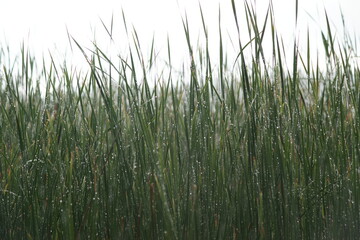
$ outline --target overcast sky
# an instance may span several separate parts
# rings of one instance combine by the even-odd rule
[[[169,35],[173,53],[176,58],[180,58],[186,51],[186,44],[181,21],[182,17],[186,11],[195,45],[197,37],[202,35],[201,22],[199,7],[200,2],[210,34],[211,45],[216,46],[218,38],[218,14],[220,5],[222,17],[222,28],[226,45],[230,48],[231,44],[227,36],[236,37],[236,30],[232,13],[230,0],[109,0],[1,0],[0,17],[0,39],[2,45],[9,44],[13,53],[20,50],[20,42],[25,41],[33,53],[38,56],[49,51],[60,56],[70,53],[70,48],[67,31],[83,45],[90,46],[90,41],[96,36],[98,43],[106,48],[112,44],[117,46],[119,50],[126,48],[126,37],[121,13],[123,8],[129,28],[133,24],[137,31],[143,45],[143,52],[149,50],[152,37],[155,33],[156,46],[160,52],[166,52],[166,36]],[[295,0],[273,0],[277,30],[286,40],[302,32],[306,34],[305,29],[309,26],[312,34],[320,36],[320,28],[324,28],[325,21],[324,14],[324,8],[326,8],[336,33],[341,34],[340,6],[345,17],[349,32],[356,32],[356,26],[360,26],[360,19],[359,14],[360,0],[299,0],[299,20],[298,29],[294,30],[295,22]],[[110,28],[111,16],[114,16],[114,42],[110,44],[109,38],[102,26],[101,20]],[[256,5],[260,21],[264,17],[268,4],[268,0],[257,0]],[[240,25],[245,30],[245,18],[241,11],[244,1],[235,1],[239,9]]]

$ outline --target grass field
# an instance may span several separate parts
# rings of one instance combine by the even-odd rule
[[[274,17],[270,8],[265,22],[258,23],[252,7],[246,4],[247,24],[251,37],[248,42],[238,42],[238,58],[229,60],[223,47],[221,26],[219,30],[220,45],[216,62],[212,61],[206,40],[202,49],[194,49],[187,19],[182,19],[191,63],[181,74],[173,74],[171,66],[171,41],[168,45],[169,65],[155,67],[153,49],[148,60],[143,58],[136,33],[128,55],[112,61],[97,45],[90,53],[73,39],[73,44],[82,51],[89,67],[87,74],[79,74],[71,68],[33,58],[25,48],[20,51],[19,61],[8,64],[8,56],[4,50],[1,54],[0,87],[0,239],[356,239],[360,233],[360,70],[357,64],[355,43],[334,37],[327,17],[327,28],[322,32],[324,59],[310,55],[310,40],[298,43],[307,51],[301,53],[294,39],[293,58],[285,60],[292,66],[285,66],[284,49],[273,24]],[[272,56],[264,56],[263,37],[265,32],[272,37]],[[156,80],[148,72],[155,69],[166,69]],[[235,4],[233,0],[234,24],[239,25]],[[206,20],[202,19],[205,39],[207,40]],[[326,62],[327,67],[324,71],[319,67],[318,62]],[[251,49],[251,56],[245,56],[243,49]],[[47,83],[42,88],[40,81]],[[272,63],[265,62],[270,57]]]

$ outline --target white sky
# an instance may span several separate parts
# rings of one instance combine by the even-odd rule
[[[99,45],[110,50],[113,45],[118,53],[127,48],[126,36],[122,19],[121,11],[124,10],[129,28],[133,24],[139,35],[144,53],[149,51],[151,41],[154,33],[157,50],[166,55],[166,36],[169,34],[173,57],[181,62],[186,52],[186,43],[182,26],[181,19],[186,10],[192,32],[193,44],[196,45],[197,36],[203,36],[199,7],[199,1],[202,6],[210,34],[210,45],[216,54],[218,50],[218,13],[220,5],[222,13],[222,27],[224,40],[227,46],[232,50],[228,35],[236,41],[236,31],[230,0],[109,0],[0,0],[0,43],[10,45],[11,53],[19,53],[22,40],[26,43],[36,56],[47,55],[49,50],[54,55],[58,54],[62,59],[65,55],[72,56],[73,62],[80,61],[81,57],[79,53],[70,54],[67,31],[84,46],[91,46],[90,42],[95,34]],[[295,0],[273,0],[277,28],[280,34],[286,39],[291,39],[295,32],[301,32],[304,38],[306,34],[304,30],[308,25],[314,35],[320,36],[320,26],[325,30],[324,8],[326,8],[331,21],[334,26],[334,31],[341,36],[340,5],[344,14],[349,31],[353,33],[360,24],[359,9],[360,11],[360,0],[299,0],[299,30],[294,30],[295,10]],[[109,38],[103,28],[100,19],[109,27],[112,14],[114,18],[114,43],[110,44]],[[264,18],[268,4],[268,0],[257,0],[256,4],[260,21]],[[244,0],[235,1],[239,10],[240,24],[245,32],[245,18],[242,11]],[[286,42],[291,45],[292,41]],[[200,45],[205,46],[204,42]]]

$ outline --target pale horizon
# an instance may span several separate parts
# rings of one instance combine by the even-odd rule
[[[187,50],[185,36],[182,25],[182,19],[186,14],[192,34],[192,44],[196,46],[198,39],[200,46],[204,46],[203,32],[199,7],[201,5],[209,33],[210,48],[217,54],[218,50],[219,7],[221,11],[221,27],[225,46],[230,49],[229,54],[237,48],[232,46],[232,42],[236,36],[236,29],[230,1],[224,1],[220,4],[219,0],[206,1],[202,0],[196,1],[158,0],[154,1],[134,0],[115,1],[111,0],[99,1],[74,1],[66,0],[61,2],[40,0],[31,1],[16,0],[8,1],[2,5],[0,17],[0,43],[2,47],[9,45],[11,53],[19,54],[22,42],[38,58],[42,56],[47,57],[50,53],[60,61],[69,57],[75,65],[84,60],[78,49],[72,50],[69,42],[68,33],[84,47],[91,47],[91,41],[95,38],[99,46],[109,51],[118,53],[127,49],[128,44],[122,17],[122,10],[125,15],[129,31],[134,27],[139,36],[143,52],[147,53],[150,49],[153,35],[155,39],[155,47],[160,54],[166,55],[166,40],[169,35],[173,59],[178,66],[187,56]],[[325,8],[328,14],[335,35],[341,39],[342,32],[341,11],[343,12],[348,32],[357,38],[359,37],[355,27],[360,25],[360,19],[356,11],[360,6],[358,1],[344,0],[346,1],[299,0],[299,4],[297,28],[295,29],[295,1],[273,0],[275,16],[275,25],[279,34],[284,40],[286,47],[292,47],[294,36],[306,37],[306,31],[309,26],[313,52],[317,51],[320,37],[320,29],[326,31]],[[260,25],[265,16],[269,1],[260,4],[259,1],[248,1],[256,6],[259,18]],[[240,27],[242,32],[247,32],[245,21],[245,17],[240,15],[243,8],[243,1],[235,1],[239,12]],[[110,38],[102,24],[109,28],[113,18],[113,42]],[[249,40],[244,37],[243,42]]]

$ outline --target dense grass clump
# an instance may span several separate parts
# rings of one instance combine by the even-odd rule
[[[284,63],[284,50],[273,25],[272,8],[269,9],[264,25],[257,25],[256,16],[251,7],[245,4],[251,41],[245,44],[239,41],[239,54],[235,64],[230,66],[223,49],[220,30],[219,61],[215,64],[211,61],[207,41],[205,50],[192,49],[187,19],[183,20],[190,58],[190,67],[181,74],[173,74],[171,66],[155,80],[147,73],[153,65],[153,50],[148,61],[143,58],[135,31],[134,48],[130,48],[129,55],[116,63],[95,45],[91,55],[78,44],[89,64],[89,72],[85,75],[51,63],[45,63],[40,71],[35,70],[36,61],[23,48],[17,68],[5,63],[6,55],[1,57],[0,88],[0,239],[265,239],[354,239],[360,235],[360,165],[360,70],[353,57],[356,53],[351,45],[338,43],[332,35],[330,27],[322,34],[325,52],[326,70],[314,65],[309,51],[302,55],[294,43],[291,71]],[[266,64],[262,43],[267,26],[272,36],[272,65]],[[244,48],[252,49],[250,58],[244,55]],[[235,4],[232,0],[236,25],[238,26]],[[41,80],[46,82],[46,87],[40,87]],[[310,49],[310,41],[306,41],[306,49]],[[206,39],[207,31],[203,20]]]

